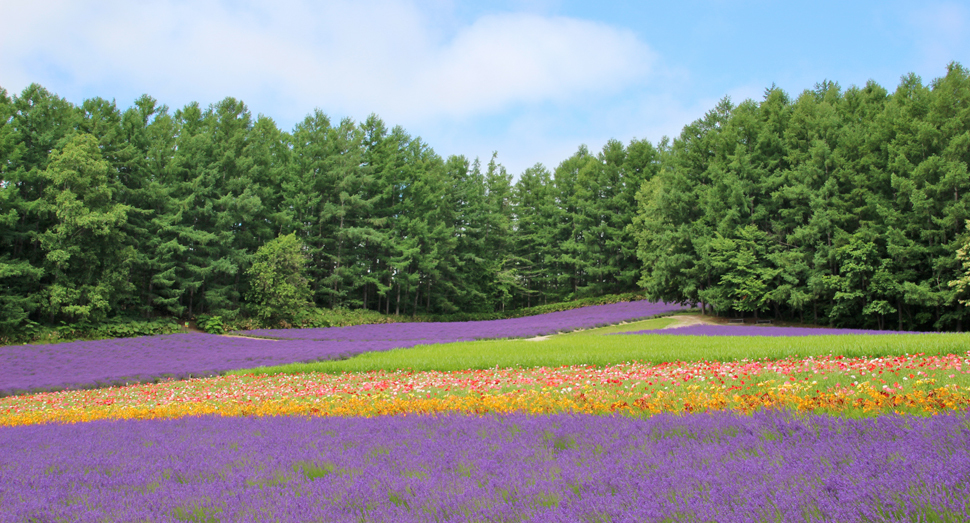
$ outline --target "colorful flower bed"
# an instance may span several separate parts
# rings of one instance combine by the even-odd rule
[[[197,417],[176,420],[95,422],[81,425],[48,425],[0,428],[0,523],[32,521],[200,521],[361,522],[538,521],[716,521],[720,522],[799,521],[958,521],[970,512],[970,437],[968,413],[921,418],[893,416],[856,420],[819,416],[797,417],[772,411],[746,416],[730,413],[685,416],[659,415],[644,419],[613,416],[521,415],[312,418],[292,417],[247,418]]]
[[[361,353],[411,347],[418,344],[429,344],[495,337],[526,337],[591,327],[652,316],[678,310],[678,306],[639,301],[589,307],[531,317],[480,322],[446,323],[386,324],[324,329],[257,331],[250,333],[287,338],[277,340],[195,334],[180,334],[124,339],[73,342],[51,345],[21,345],[0,347],[0,395],[36,390],[54,390],[151,381],[159,379],[211,375],[229,370],[290,363],[344,358]]]
[[[555,368],[501,369],[454,371],[344,373],[337,375],[318,373],[263,375],[234,375],[165,383],[17,396],[0,399],[0,425],[19,425],[52,422],[76,422],[103,419],[173,418],[203,414],[242,415],[374,416],[387,414],[518,412],[538,414],[569,412],[599,414],[615,412],[636,416],[664,412],[696,412],[726,410],[749,412],[767,408],[871,414],[894,412],[928,413],[970,407],[970,354],[959,355],[870,358],[823,357],[819,358],[724,362],[675,362],[656,365],[631,363],[602,367],[580,365]]]

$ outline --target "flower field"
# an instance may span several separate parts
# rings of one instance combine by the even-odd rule
[[[589,307],[516,319],[455,323],[382,324],[323,329],[250,331],[247,336],[258,335],[280,339],[259,339],[237,336],[219,336],[207,334],[177,334],[136,338],[73,342],[50,345],[17,345],[0,347],[0,395],[36,390],[54,390],[151,381],[161,379],[211,375],[230,370],[289,363],[341,359],[364,353],[410,347],[420,344],[435,344],[487,338],[528,337],[587,328],[644,318],[679,310],[680,306],[643,301],[636,301]]]
[[[51,422],[79,422],[103,419],[141,419],[174,418],[204,414],[237,415],[365,416],[444,413],[616,413],[640,417],[663,412],[678,413],[730,410],[748,413],[765,409],[862,414],[906,413],[927,414],[970,407],[970,354],[959,355],[846,358],[840,356],[799,359],[717,362],[628,363],[600,367],[587,365],[531,368],[502,368],[443,372],[382,371],[362,373],[239,374],[154,384],[0,397],[0,425],[24,425]]]
[[[663,329],[671,319],[635,323],[672,336],[606,335],[617,328],[531,340],[444,342],[496,335],[491,324],[396,324],[318,330],[250,332],[273,339],[198,336],[195,347],[178,341],[159,345],[154,337],[104,343],[99,358],[117,374],[158,376],[162,367],[174,377],[226,359],[236,369],[322,355],[327,348],[363,355],[283,373],[273,367],[179,380],[11,395],[0,400],[0,523],[18,521],[590,521],[960,521],[970,508],[970,338],[963,334],[899,334],[883,336],[818,329],[702,325]],[[509,330],[520,338],[641,318],[649,303],[596,310],[596,314],[534,319]],[[2,348],[31,351],[40,377],[45,353],[59,383],[93,383],[73,377],[97,372],[96,363],[74,369],[55,358],[57,347],[77,356],[79,348],[65,344]],[[15,389],[10,367],[3,367],[5,387]],[[348,371],[357,360],[366,362],[361,371]]]
[[[293,417],[197,417],[146,422],[102,421],[78,425],[47,424],[0,431],[0,522],[47,521],[97,522],[106,521],[239,521],[511,522],[758,521],[957,521],[970,511],[968,483],[970,472],[970,416],[964,413],[922,418],[894,416],[857,420],[819,416],[797,417],[769,410],[749,416],[731,413],[655,416],[645,419],[616,416],[551,415],[417,416],[315,418]]]
[[[484,339],[523,338],[590,328],[656,316],[682,310],[681,305],[643,301],[633,301],[585,307],[533,316],[507,319],[482,321],[372,324],[343,327],[314,329],[266,329],[241,331],[237,334],[281,339],[353,341],[366,340],[417,340],[426,343],[438,343]]]

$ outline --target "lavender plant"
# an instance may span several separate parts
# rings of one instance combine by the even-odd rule
[[[892,416],[858,420],[818,416],[800,418],[773,410],[748,416],[726,413],[683,416],[659,415],[646,419],[600,416],[468,416],[352,418],[190,418],[160,421],[124,421],[0,428],[0,523],[31,521],[281,521],[393,521],[402,522],[497,521],[716,521],[720,522],[797,521],[957,521],[970,511],[970,413],[918,418]]]
[[[326,340],[434,340],[464,341],[468,340],[530,337],[591,328],[666,314],[684,309],[680,305],[642,301],[634,301],[593,306],[526,317],[485,321],[376,324],[317,329],[265,329],[242,331],[238,334],[283,339]]]

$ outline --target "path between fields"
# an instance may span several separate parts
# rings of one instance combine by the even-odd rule
[[[690,314],[686,315],[677,315],[669,317],[674,320],[674,323],[666,327],[667,329],[674,328],[678,328],[701,324],[718,324],[712,320],[711,317],[698,314]]]
[[[281,340],[263,337],[256,337],[234,334],[226,332],[218,335],[226,337],[250,339],[269,341],[279,341]],[[197,326],[196,321],[192,320],[185,323],[185,328],[189,333],[210,334]]]

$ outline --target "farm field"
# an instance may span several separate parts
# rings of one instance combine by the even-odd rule
[[[665,314],[680,310],[681,306],[641,301],[596,306],[513,319],[454,323],[414,323],[367,325],[322,329],[247,331],[235,336],[219,336],[208,334],[176,334],[135,338],[69,342],[51,345],[13,345],[0,347],[0,395],[41,390],[71,389],[213,375],[233,369],[245,369],[258,366],[348,358],[362,353],[431,344],[500,337],[530,337],[607,325]]]
[[[665,414],[642,419],[617,416],[552,415],[418,416],[312,418],[298,417],[196,417],[148,422],[105,421],[76,425],[42,425],[1,430],[0,480],[1,522],[46,521],[274,521],[379,522],[552,521],[560,522],[691,521],[745,522],[758,521],[959,521],[968,510],[967,471],[970,467],[970,418],[964,413],[918,418],[891,416],[857,421],[823,416],[797,417],[769,410],[748,416],[726,412],[685,416]]]
[[[496,331],[469,324],[393,324],[395,332],[350,327],[309,332],[249,332],[278,340],[220,337],[230,343],[297,347],[304,344],[385,342],[404,349],[383,348],[341,360],[236,370],[209,377],[15,395],[0,398],[0,472],[0,506],[13,507],[0,521],[471,521],[883,521],[958,521],[970,508],[970,431],[970,336],[963,334],[892,334],[770,327],[692,325],[683,317],[639,319],[671,311],[637,315],[625,308],[602,309],[563,328],[563,318],[537,318],[515,338],[428,344],[461,334],[465,340]]]

